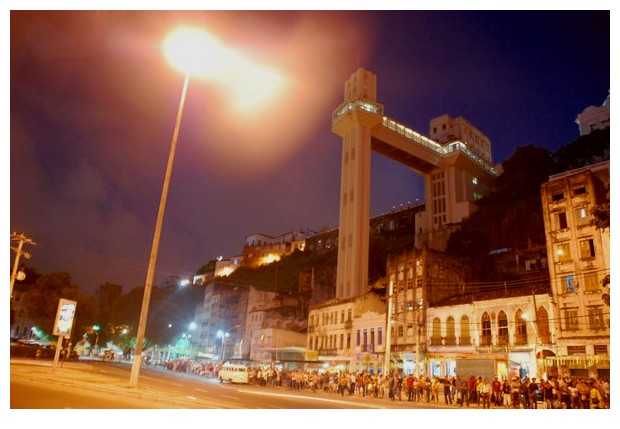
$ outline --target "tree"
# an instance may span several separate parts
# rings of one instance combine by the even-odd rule
[[[40,276],[32,289],[22,295],[24,313],[26,318],[43,331],[52,334],[59,300],[62,298],[76,301],[77,305],[71,339],[74,344],[80,339],[86,328],[91,326],[95,323],[98,312],[98,308],[94,298],[81,293],[77,285],[73,284],[70,274],[66,272],[58,272]]]
[[[595,130],[588,134],[580,137],[576,140],[559,148],[554,154],[553,158],[556,165],[557,172],[560,172],[582,167],[606,160],[610,158],[610,128],[602,130]]]
[[[599,230],[604,231],[610,228],[610,186],[608,183],[605,187],[606,196],[605,194],[605,200],[599,204],[594,205],[591,212],[592,216],[591,225],[595,226]]]
[[[592,216],[591,225],[595,226],[595,228],[602,231],[609,230],[610,226],[610,186],[608,183],[605,187],[606,194],[605,199],[602,203],[594,205],[592,208]],[[602,299],[606,305],[610,306],[610,276],[608,273],[602,281],[602,287],[607,290],[602,295]]]

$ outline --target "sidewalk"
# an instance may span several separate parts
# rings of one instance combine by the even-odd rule
[[[199,400],[190,400],[180,395],[176,395],[163,390],[148,386],[141,386],[139,382],[137,387],[130,387],[128,377],[126,380],[105,374],[96,363],[59,362],[56,368],[52,368],[53,361],[47,360],[17,359],[11,358],[10,363],[10,378],[17,378],[35,383],[53,384],[115,394],[120,394],[142,400],[153,402],[169,404],[172,408],[212,408]]]

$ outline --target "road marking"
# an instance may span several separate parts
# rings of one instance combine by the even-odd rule
[[[239,401],[240,399],[239,397],[235,397],[226,395],[218,395],[218,398],[227,398],[235,401]]]
[[[211,393],[207,390],[206,390],[198,388],[195,388],[193,389],[204,393]]]
[[[292,399],[302,399],[334,403],[345,404],[350,406],[352,405],[360,407],[369,408],[385,409],[389,407],[370,405],[372,404],[366,404],[360,405],[360,403],[341,400],[336,400],[332,399],[309,396],[296,395],[286,394],[281,394],[266,392],[261,392],[246,390],[238,390],[241,392],[249,394],[261,395],[279,397],[287,398]]]
[[[187,396],[187,398],[192,400],[196,400],[197,398],[193,396]]]

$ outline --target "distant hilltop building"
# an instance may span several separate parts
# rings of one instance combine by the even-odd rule
[[[297,250],[304,251],[306,235],[303,231],[292,231],[275,237],[263,234],[254,234],[246,237],[246,244],[243,250],[243,260],[245,266],[254,267],[271,263],[277,261],[282,257],[290,254]]]
[[[601,106],[590,106],[578,115],[575,121],[579,127],[580,136],[586,135],[597,129],[603,129],[610,128],[610,93]]]

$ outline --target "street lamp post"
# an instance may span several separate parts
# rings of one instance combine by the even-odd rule
[[[144,336],[160,238],[173,163],[190,75],[208,77],[213,78],[215,74],[220,73],[220,78],[224,77],[230,80],[230,73],[226,73],[227,68],[220,65],[228,61],[227,67],[242,67],[248,68],[253,64],[248,61],[241,61],[232,62],[231,58],[236,58],[220,45],[218,41],[202,30],[182,29],[171,34],[166,41],[164,48],[169,61],[177,68],[182,70],[185,76],[171,144],[170,152],[166,169],[155,228],[147,273],[141,310],[136,337],[136,342],[129,383],[129,387],[136,387],[142,360],[142,353]],[[272,79],[272,85],[264,86],[272,93],[279,85],[281,78],[277,73],[266,73]]]
[[[135,349],[131,372],[129,385],[136,388],[142,357],[143,342],[154,275],[163,220],[174,158],[182,116],[190,76],[186,73],[185,77],[173,135],[160,201],[148,267],[141,310],[136,338]]]
[[[94,325],[92,328],[93,332],[95,333],[96,337],[95,345],[94,346],[96,350],[98,343],[98,331],[100,330],[100,326],[98,325]]]
[[[220,359],[221,363],[224,363],[225,353],[225,339],[229,337],[231,333],[220,330],[217,333],[217,337],[222,339],[221,340],[221,348]]]

